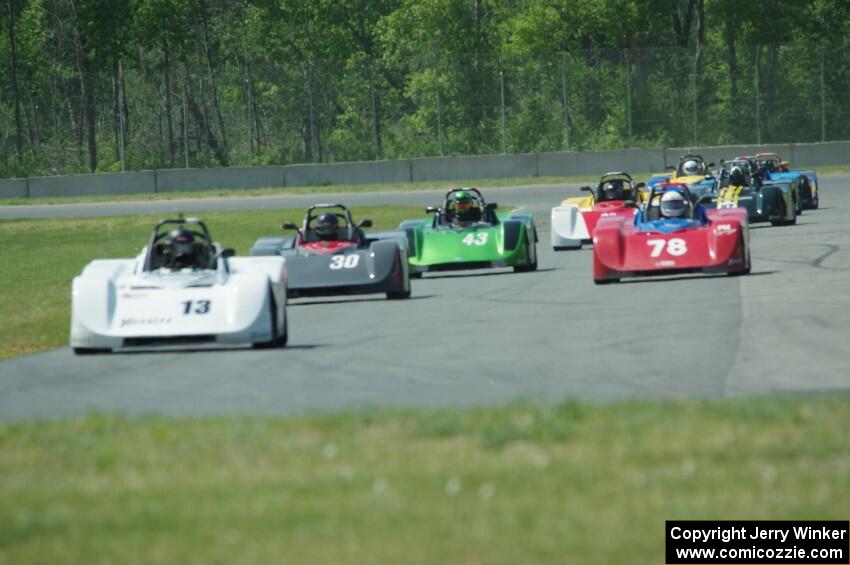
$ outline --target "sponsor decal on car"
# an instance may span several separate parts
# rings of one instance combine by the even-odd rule
[[[655,263],[656,267],[666,268],[669,267],[673,267],[676,265],[676,261],[672,260],[663,260]]]
[[[734,226],[727,224],[720,224],[716,226],[716,232],[721,235],[726,234],[734,234],[735,232]]]
[[[164,325],[172,323],[172,318],[168,317],[152,317],[150,318],[125,318],[121,319],[120,324],[121,328],[128,326],[143,325]]]

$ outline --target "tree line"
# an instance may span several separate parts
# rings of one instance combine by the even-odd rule
[[[388,159],[417,156],[552,151],[642,146],[814,141],[850,138],[850,3],[842,0],[539,0],[2,0],[0,54],[6,70],[0,78],[0,177],[135,169]]]

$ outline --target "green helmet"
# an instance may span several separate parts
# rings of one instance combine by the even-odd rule
[[[451,195],[451,199],[452,203],[467,203],[472,201],[472,197],[469,192],[464,190],[460,190],[455,192]]]
[[[476,221],[480,216],[480,211],[476,201],[469,192],[461,190],[451,194],[449,205],[450,210],[457,220],[466,221]]]

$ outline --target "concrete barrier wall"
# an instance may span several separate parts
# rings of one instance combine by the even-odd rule
[[[422,157],[410,160],[411,179],[415,182],[442,180],[498,179],[518,177],[537,177],[537,157],[533,155],[476,155],[465,157]]]
[[[533,154],[520,154],[516,155],[495,155],[452,157],[435,157],[410,159],[411,165],[411,178],[413,182],[448,180],[468,180],[484,178],[510,178],[539,176],[537,170],[537,156]]]
[[[846,142],[829,142],[825,143],[795,144],[789,159],[793,168],[813,167],[833,165],[850,164],[850,143]]]
[[[532,154],[418,158],[389,161],[292,165],[284,166],[181,169],[14,179],[0,179],[0,198],[22,198],[145,193],[218,189],[259,188],[281,186],[314,186],[318,185],[437,181],[441,180],[460,181],[487,178],[530,178],[542,176],[596,175],[616,170],[640,173],[663,171],[666,165],[676,165],[681,155],[689,152],[701,154],[705,159],[718,163],[720,159],[763,152],[776,152],[791,162],[793,167],[812,167],[834,165],[850,165],[850,142],[827,142],[829,143],[720,146],[694,148],[636,149]]]
[[[137,171],[139,172],[109,173],[29,178],[29,197],[33,198],[42,197],[55,197],[101,195],[151,193],[156,191],[155,171]]]
[[[411,182],[411,167],[409,159],[391,161],[357,162],[326,164],[315,164],[289,165],[284,167],[285,186],[311,186],[337,184],[403,183]]]
[[[28,179],[0,179],[0,198],[28,198]]]
[[[264,166],[260,167],[238,167],[156,170],[156,192],[195,191],[213,189],[241,189],[275,187],[284,186],[284,166]]]
[[[624,150],[581,152],[544,153],[538,155],[538,164],[539,176],[599,175],[610,171],[643,172],[663,171],[665,165],[664,158],[664,153],[662,149],[628,149]]]
[[[709,162],[714,162],[718,167],[720,159],[724,159],[728,160],[740,156],[750,156],[760,153],[774,152],[779,154],[784,160],[792,160],[792,154],[793,152],[791,144],[766,144],[761,146],[757,145],[713,146],[694,148],[665,148],[665,159],[667,164],[674,166],[679,163],[680,156],[689,153],[701,154],[705,160]],[[846,145],[850,146],[850,142]]]

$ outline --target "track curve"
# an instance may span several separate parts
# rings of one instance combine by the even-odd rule
[[[745,277],[670,277],[597,287],[591,281],[591,250],[555,253],[548,246],[548,210],[566,196],[578,193],[576,184],[485,189],[485,196],[501,204],[526,207],[535,213],[540,231],[540,271],[520,274],[502,270],[428,276],[414,282],[413,299],[399,302],[373,298],[297,300],[290,304],[290,347],[279,351],[228,350],[139,353],[77,358],[66,348],[0,363],[0,420],[74,416],[91,410],[134,414],[157,413],[179,416],[228,413],[279,414],[370,405],[414,406],[477,405],[503,402],[520,397],[546,401],[576,398],[597,401],[644,398],[837,391],[850,390],[850,356],[846,352],[850,330],[850,196],[848,176],[832,176],[821,179],[824,209],[805,212],[795,227],[752,227],[753,275]],[[133,214],[245,207],[296,207],[327,199],[358,205],[435,203],[443,191],[306,195],[192,202],[84,204],[50,208],[57,215]]]

